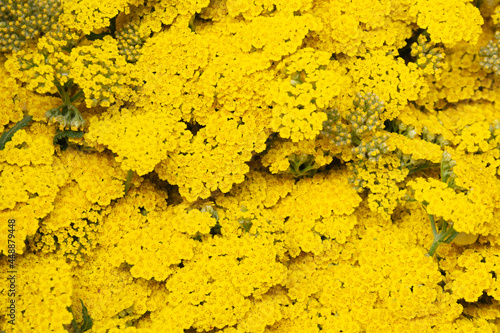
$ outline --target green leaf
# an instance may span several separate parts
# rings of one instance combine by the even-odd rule
[[[75,319],[73,319],[71,323],[73,328],[74,333],[81,333],[81,332]]]
[[[53,142],[54,145],[60,145],[62,150],[64,150],[67,148],[68,144],[67,138],[79,138],[83,137],[84,133],[83,131],[74,131],[68,130],[64,131],[58,130],[57,131],[54,137]]]
[[[3,133],[1,137],[0,138],[0,150],[2,150],[5,148],[5,144],[10,141],[15,133],[22,128],[28,125],[28,123],[32,120],[32,116],[25,116],[22,120],[17,123],[9,130]]]
[[[91,329],[93,327],[93,323],[92,319],[88,313],[88,310],[83,303],[84,302],[80,299],[82,306],[83,323],[81,327],[80,328],[81,332],[84,332]]]
[[[81,299],[80,300],[80,301],[82,305],[82,311],[83,323],[79,328],[75,318],[74,320],[74,317],[71,324],[73,328],[74,333],[82,333],[89,330],[93,327],[93,323],[92,319],[88,313],[88,310]],[[67,307],[67,310],[73,314],[74,315],[72,310],[71,307]]]
[[[80,333],[79,330],[76,320],[74,319],[74,315],[71,307],[67,307],[67,309],[73,316],[73,321],[72,319],[71,324],[73,328],[74,333]]]

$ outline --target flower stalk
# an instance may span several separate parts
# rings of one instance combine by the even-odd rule
[[[436,223],[433,215],[429,215],[431,223],[431,227],[433,232],[434,240],[428,252],[428,256],[433,256],[440,244],[444,243],[448,244],[452,242],[455,237],[460,233],[454,230],[453,224],[441,219],[439,225],[440,223],[440,232],[437,231]]]
[[[68,127],[74,131],[83,130],[86,122],[81,115],[78,108],[73,104],[84,95],[82,89],[71,96],[74,86],[73,80],[68,80],[62,87],[59,82],[55,81],[55,85],[61,98],[63,103],[57,107],[47,111],[45,116],[49,122],[55,123],[59,123],[62,128],[64,129]]]

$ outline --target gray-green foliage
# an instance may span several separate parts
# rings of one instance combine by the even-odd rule
[[[88,310],[81,299],[80,300],[82,307],[82,313],[83,323],[79,326],[75,319],[72,320],[71,324],[75,333],[82,333],[89,330],[93,327],[93,321],[89,314],[88,315]],[[66,308],[72,313],[73,313],[71,307]]]
[[[15,133],[22,128],[28,125],[28,123],[32,120],[32,116],[25,116],[22,120],[17,123],[9,130],[4,132],[0,138],[0,150],[2,150],[5,148],[5,144],[10,141]]]

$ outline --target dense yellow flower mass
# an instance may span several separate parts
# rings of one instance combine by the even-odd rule
[[[49,0],[0,0],[0,293],[0,332],[178,333],[193,332],[262,333],[499,332],[500,316],[500,10],[499,1],[443,0]]]

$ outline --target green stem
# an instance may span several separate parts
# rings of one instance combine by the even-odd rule
[[[76,114],[80,114],[78,109],[72,104],[70,104],[68,105],[68,109],[69,109],[76,113]]]
[[[443,242],[448,244],[452,242],[455,237],[460,233],[456,231],[455,231],[453,227],[451,227],[446,234],[444,238]]]
[[[57,107],[49,110],[45,113],[48,114],[55,113],[59,113],[61,109],[64,105],[62,104]]]
[[[45,113],[45,117],[46,117],[48,121],[55,118],[64,128],[69,127],[75,126],[80,128],[84,126],[85,122],[78,109],[72,104],[80,98],[84,96],[84,92],[81,90],[77,92],[72,96],[71,95],[72,88],[75,87],[74,83],[72,79],[70,79],[62,86],[57,80],[53,82],[57,88],[57,89],[62,100],[62,104],[56,108],[50,110]]]
[[[64,86],[65,86],[67,90],[71,89],[71,86],[72,88],[74,82],[73,79],[69,79],[65,84]]]
[[[129,189],[130,189],[132,177],[133,177],[133,171],[131,170],[129,170],[127,174],[127,177],[125,183],[124,182],[125,188],[125,194],[127,194]]]
[[[70,103],[72,103],[79,99],[79,98],[83,96],[83,94],[84,94],[82,90],[79,91],[79,92],[74,95],[74,96],[70,98]]]
[[[64,91],[63,102],[63,104],[67,106],[71,104],[70,99],[69,93],[66,91]]]
[[[429,256],[433,257],[433,256],[440,244],[439,242],[434,241],[431,246],[429,250],[428,255]]]
[[[459,233],[450,225],[446,221],[442,221],[443,223],[441,231],[438,234],[437,232],[433,215],[429,215],[434,236],[434,240],[429,250],[428,255],[433,256],[441,243],[445,243],[449,244]]]
[[[436,238],[438,234],[437,231],[435,223],[434,217],[433,215],[429,215],[430,220],[431,222],[431,226],[434,238]]]
[[[443,159],[440,164],[440,169],[441,181],[446,183],[445,178],[445,173],[443,163]]]
[[[62,100],[64,101],[64,97],[65,93],[63,88],[57,80],[55,80],[54,82],[54,86],[55,85]]]

